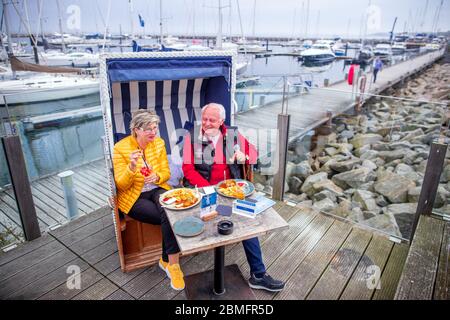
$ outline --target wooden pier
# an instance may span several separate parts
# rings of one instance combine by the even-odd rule
[[[407,244],[394,243],[384,236],[362,229],[352,224],[338,220],[305,207],[288,205],[279,201],[274,208],[289,224],[289,229],[282,232],[269,234],[260,238],[265,263],[270,275],[286,281],[286,287],[281,293],[270,293],[255,289],[255,295],[261,300],[321,299],[342,300],[388,300],[401,297],[399,283],[410,283],[415,277],[407,269],[404,274],[405,260],[408,264],[414,255]],[[156,265],[127,273],[121,272],[110,210],[100,209],[9,252],[0,255],[0,299],[37,299],[41,300],[56,299],[104,299],[111,300],[126,299],[181,300],[186,299],[185,293],[171,289],[168,278]],[[433,218],[426,217],[428,224],[440,224],[440,230],[426,248],[419,249],[420,244],[413,244],[415,250],[436,250],[445,249],[429,263],[433,267],[426,270],[432,277],[426,276],[422,282],[430,288],[428,298],[447,299],[445,278],[448,273],[448,239],[449,223],[428,220]],[[181,268],[186,275],[211,269],[214,265],[213,250],[182,257]],[[237,263],[245,278],[250,275],[242,243],[226,246],[225,264]],[[79,267],[81,274],[81,288],[68,288],[67,283],[69,267]],[[427,224],[421,222],[417,232],[426,238]],[[379,272],[379,282],[370,278],[376,267]]]
[[[289,135],[289,140],[291,141],[327,121],[332,117],[339,115],[354,107],[355,100],[352,91],[352,86],[348,85],[346,81],[341,81],[326,88],[316,89],[312,88],[307,93],[294,95],[290,95],[287,103],[288,107],[287,112],[291,115]],[[371,78],[367,79],[366,88],[366,94],[378,94],[434,63],[434,62],[444,56],[445,49],[431,52],[403,62],[385,68],[379,73],[375,84],[370,84]],[[282,111],[282,101],[277,101],[271,103],[235,114],[235,125],[243,129],[259,129],[263,123],[265,128],[273,129],[277,128],[277,119],[276,115]]]
[[[108,181],[106,176],[105,163],[103,159],[71,169],[74,173],[73,178],[75,191],[77,196],[79,215],[85,215],[107,206],[107,200],[109,196]],[[57,175],[50,175],[50,176],[31,182],[31,188],[39,224],[41,231],[44,232],[67,223],[66,210],[62,184]],[[22,228],[19,213],[12,188],[0,191],[0,231],[6,236],[8,241],[15,242],[23,240]]]

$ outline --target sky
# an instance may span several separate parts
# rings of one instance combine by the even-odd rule
[[[335,36],[360,38],[363,34],[385,33],[390,31],[397,16],[394,32],[443,31],[450,31],[450,0],[264,0],[87,0],[41,0],[42,8],[40,16],[39,0],[15,0],[15,6],[8,4],[7,11],[11,32],[27,33],[28,27],[34,33],[39,32],[39,17],[42,17],[44,33],[59,32],[58,1],[62,19],[61,21],[63,32],[75,34],[90,32],[104,33],[107,27],[109,33],[118,34],[121,27],[122,33],[147,34],[159,34],[160,12],[160,4],[162,1],[163,35],[216,35],[219,27],[219,2],[222,7],[223,22],[222,26],[223,36],[280,36],[293,38]],[[438,19],[435,17],[441,2],[443,2]],[[144,21],[144,27],[140,27],[138,14]]]

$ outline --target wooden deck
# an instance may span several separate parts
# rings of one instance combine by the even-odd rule
[[[289,97],[288,104],[288,112],[291,116],[290,124],[289,137],[291,141],[323,123],[328,120],[327,111],[331,111],[333,118],[353,107],[352,88],[346,81],[341,81],[327,88],[317,89],[311,89],[309,93]],[[366,93],[377,94],[423,69],[432,64],[444,54],[444,49],[422,55],[410,60],[405,61],[383,69],[378,75],[376,84],[372,84],[371,76],[367,80],[366,89]],[[241,129],[255,129],[262,128],[277,129],[277,115],[282,112],[281,101],[277,101],[269,104],[242,112],[235,115],[235,124]]]
[[[394,243],[383,236],[374,234],[349,223],[339,221],[304,207],[294,207],[280,202],[274,207],[289,224],[290,228],[281,232],[269,234],[260,238],[265,264],[271,275],[286,281],[286,289],[276,294],[255,290],[258,299],[393,299],[408,252],[409,245]],[[186,299],[184,291],[175,291],[170,288],[169,281],[157,266],[148,267],[128,273],[123,273],[120,268],[110,210],[101,209],[55,230],[36,240],[21,245],[15,249],[0,255],[0,299]],[[213,265],[213,250],[183,257],[181,261],[183,273],[190,274],[210,269]],[[237,263],[245,277],[250,276],[242,244],[226,246],[225,264]],[[74,265],[79,266],[81,271],[81,289],[68,289],[66,282],[68,278],[67,268]],[[366,283],[372,265],[379,266],[381,287],[378,291]]]
[[[74,173],[73,177],[78,203],[79,215],[85,215],[94,211],[107,206],[108,192],[108,180],[107,180],[104,160],[100,160],[72,169]],[[32,182],[31,187],[38,220],[40,227],[42,233],[52,228],[67,223],[65,204],[62,185],[59,179],[55,174]],[[10,188],[0,192],[0,231],[6,235],[6,241],[11,242],[23,241],[23,233],[19,214],[13,190]]]

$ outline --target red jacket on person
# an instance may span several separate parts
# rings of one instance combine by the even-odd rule
[[[223,150],[224,137],[227,130],[225,126],[222,126],[220,136],[215,147],[214,162],[211,169],[211,175],[209,181],[204,178],[195,168],[193,146],[192,146],[190,134],[186,135],[184,140],[183,155],[183,163],[182,168],[184,176],[191,185],[199,187],[214,185],[225,179],[230,179],[231,176]],[[247,157],[246,163],[251,164],[256,164],[257,160],[257,149],[245,139],[242,135],[238,133],[238,142],[240,151],[244,153]]]

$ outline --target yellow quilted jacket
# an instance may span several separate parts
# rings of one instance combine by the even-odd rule
[[[138,160],[136,172],[133,172],[129,169],[130,157],[131,152],[139,148],[138,144],[135,138],[131,135],[117,142],[114,147],[113,158],[114,177],[117,189],[117,193],[118,207],[122,212],[127,214],[140,196],[144,183],[144,176],[140,173],[140,169],[145,166],[142,157]],[[159,182],[157,185],[169,191],[170,187],[166,182],[170,177],[170,171],[165,146],[164,140],[158,137],[147,145],[145,152],[145,156],[148,164],[152,166],[153,170],[159,177]]]

